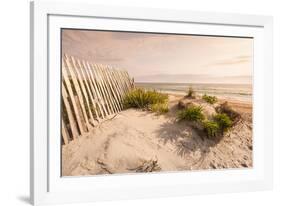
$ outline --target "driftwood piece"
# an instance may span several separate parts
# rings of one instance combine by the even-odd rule
[[[151,172],[160,171],[161,169],[161,168],[158,164],[158,160],[156,159],[157,160],[150,159],[152,160],[147,160],[145,161],[139,166],[131,170],[135,170],[137,172]]]
[[[110,169],[109,169],[107,164],[102,161],[102,160],[98,158],[97,161],[98,165],[99,164],[101,168],[102,169],[109,174],[113,174],[114,172]]]

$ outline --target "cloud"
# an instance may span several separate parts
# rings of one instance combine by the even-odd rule
[[[124,60],[124,58],[118,57],[115,55],[114,56],[112,51],[105,51],[101,52],[100,50],[100,52],[95,50],[92,51],[88,51],[88,56],[94,58],[96,62],[97,61],[116,62],[119,62]]]
[[[232,65],[245,63],[249,63],[251,60],[251,56],[247,55],[240,55],[242,56],[237,56],[231,59],[221,60],[207,65],[210,66],[217,66]]]
[[[62,33],[62,52],[74,57],[99,64],[109,65],[126,69],[132,77],[166,73],[177,74],[182,74],[186,73],[193,74],[197,74],[236,75],[251,74],[252,70],[250,64],[252,57],[252,48],[253,44],[252,40],[246,39],[219,37],[213,37],[185,35],[174,35],[146,33],[122,32],[99,31],[81,30],[73,30],[65,29]]]

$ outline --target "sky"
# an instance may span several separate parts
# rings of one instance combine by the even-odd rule
[[[253,39],[247,38],[240,38],[205,36],[160,34],[124,32],[101,31],[87,30],[72,30],[64,29],[62,32],[62,52],[72,56],[99,64],[107,65],[127,70],[136,82],[174,82],[197,83],[250,83],[252,74],[253,62]]]

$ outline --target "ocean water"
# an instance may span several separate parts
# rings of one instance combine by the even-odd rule
[[[248,84],[201,84],[195,83],[197,84],[191,83],[193,84],[187,83],[143,83],[135,82],[135,86],[138,88],[142,88],[155,90],[170,93],[185,94],[189,87],[192,87],[194,91],[198,94],[203,95],[205,94],[210,95],[214,95],[218,97],[219,98],[223,98],[227,99],[244,101],[251,102],[252,100],[252,85]]]

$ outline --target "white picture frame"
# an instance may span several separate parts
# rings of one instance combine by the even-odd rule
[[[30,170],[31,176],[30,188],[31,200],[34,205],[53,203],[67,203],[157,197],[189,195],[190,194],[206,194],[224,192],[239,192],[271,189],[273,182],[273,127],[273,86],[272,81],[273,77],[272,44],[272,17],[248,15],[183,11],[142,8],[111,7],[99,5],[42,1],[33,1],[31,5],[31,105],[31,132],[31,166]],[[144,174],[65,178],[60,176],[60,108],[60,73],[58,69],[60,60],[60,38],[59,34],[60,28],[73,28],[136,31],[149,31],[234,36],[250,36],[255,38],[254,65],[254,98],[253,102],[254,106],[254,165],[252,169],[242,170],[238,169],[232,170],[225,170]]]

